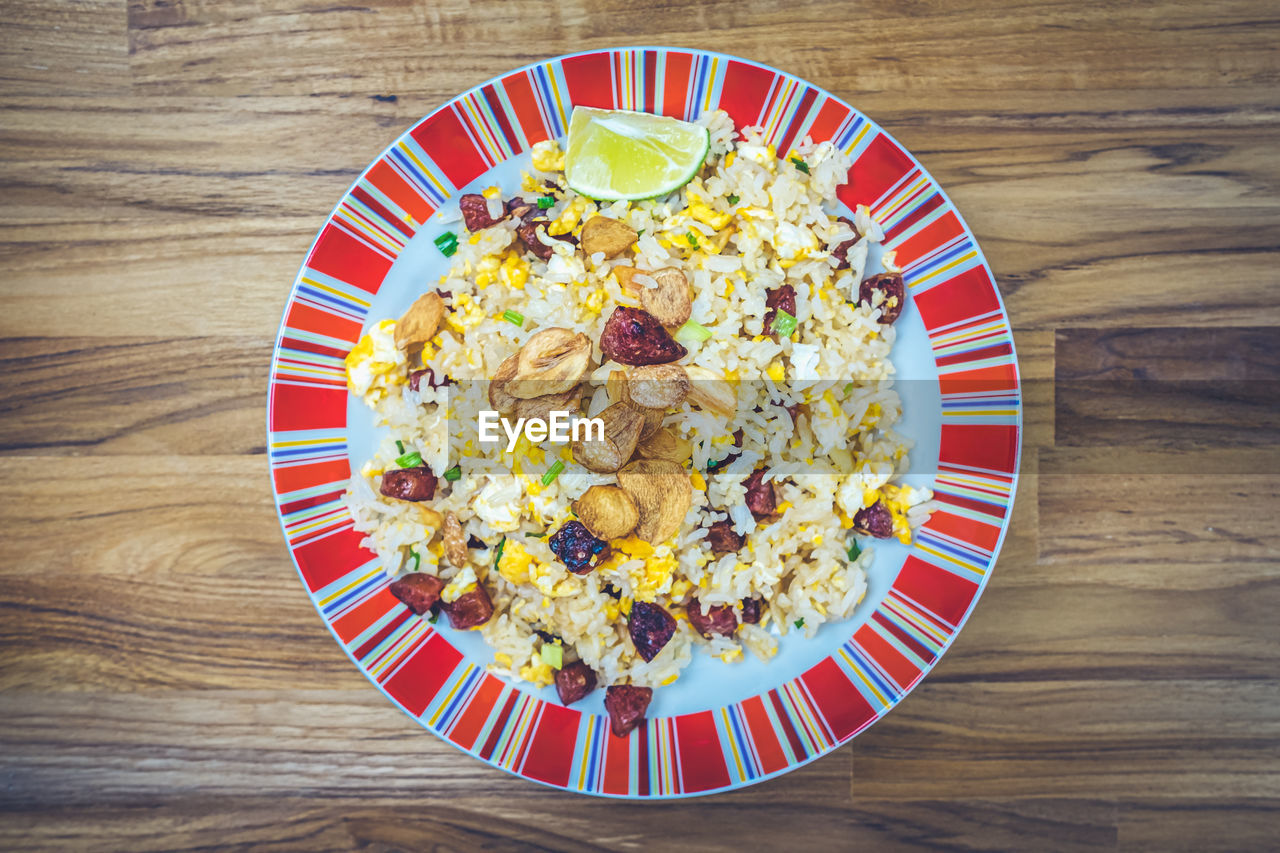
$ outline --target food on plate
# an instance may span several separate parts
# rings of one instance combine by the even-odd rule
[[[448,271],[398,317],[373,321],[346,359],[348,387],[371,408],[385,436],[351,483],[345,499],[358,529],[393,578],[388,590],[416,614],[479,633],[494,652],[490,668],[513,680],[552,687],[565,705],[586,699],[601,686],[614,733],[622,737],[644,721],[654,690],[677,680],[696,652],[733,664],[748,652],[767,662],[794,631],[811,637],[826,622],[847,619],[864,595],[874,539],[907,542],[932,509],[930,490],[905,484],[909,442],[893,428],[901,416],[891,352],[908,289],[867,207],[840,217],[835,192],[848,175],[849,159],[830,144],[804,141],[784,160],[753,127],[738,133],[723,112],[704,116],[698,123],[575,110],[567,154],[553,141],[536,144],[521,186],[468,192],[436,216],[446,234],[424,233],[450,258]],[[559,441],[514,432],[486,444],[475,426],[488,409],[508,420],[553,422],[559,412],[599,425]]]

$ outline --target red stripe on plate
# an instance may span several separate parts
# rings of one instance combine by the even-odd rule
[[[971,317],[998,310],[999,305],[994,284],[984,267],[976,267],[960,273],[926,290],[913,293],[914,300],[927,328],[933,328],[962,321]]]
[[[803,760],[807,755],[804,745],[788,716],[778,690],[771,690],[767,694],[773,705],[777,718],[790,745],[794,756],[797,761]]]
[[[777,147],[778,153],[783,154],[789,151],[797,133],[817,97],[817,90],[809,86],[802,97],[798,108],[794,114],[794,118],[787,127]],[[816,140],[820,141],[822,137],[814,137],[811,130],[809,135]]]
[[[1012,345],[1008,343],[1001,343],[956,354],[937,357],[936,363],[941,366],[956,364],[1008,355],[1012,352]]]
[[[848,182],[837,189],[838,198],[852,209],[859,203],[870,205],[880,198],[886,191],[915,167],[908,156],[884,134],[877,134],[853,164],[850,170]]]
[[[337,580],[368,560],[373,555],[359,546],[365,535],[352,529],[347,529],[327,537],[296,546],[292,551],[310,591],[314,592]]]
[[[932,651],[904,629],[891,621],[882,613],[878,611],[872,614],[871,620],[881,627],[925,662],[932,662],[936,656]]]
[[[1018,429],[1016,425],[984,424],[944,424],[941,430],[939,460],[940,464],[959,464],[1009,473],[1013,472],[1017,451]]]
[[[346,427],[346,388],[287,384],[277,382],[272,384],[270,406],[271,417],[270,430],[275,431],[329,429]]]
[[[831,658],[827,658],[809,670],[800,677],[813,700],[814,704],[837,741],[843,741],[875,719],[876,714],[873,708]]]
[[[833,99],[827,98],[823,103],[809,129],[808,134],[814,141],[834,140],[835,135],[840,126],[851,114],[849,110]],[[869,203],[870,199],[862,202]]]
[[[901,266],[906,266],[953,240],[964,232],[959,220],[952,212],[948,211],[910,237],[901,241],[893,247],[897,254],[896,261]],[[941,201],[940,195],[937,200]]]
[[[598,53],[581,56],[569,57],[561,61],[570,102],[575,106],[582,106],[612,109],[617,106],[615,98],[611,55],[607,53]]]
[[[566,786],[570,777],[575,744],[582,714],[577,710],[550,703],[543,703],[541,719],[527,739],[527,752],[521,772],[531,778],[560,786]]]
[[[939,377],[940,392],[944,394],[969,394],[1013,391],[1018,387],[1015,367],[1011,362],[965,371],[958,371],[944,374]]]
[[[291,349],[341,359],[345,359],[350,349],[332,347],[291,337],[287,333],[280,338],[280,345],[282,349]],[[307,381],[328,384],[336,384],[346,387],[345,377],[339,376],[329,378],[309,377]],[[282,368],[292,364],[297,364],[299,359],[288,353],[281,353],[280,362]]]
[[[692,54],[680,52],[669,52],[666,57],[664,72],[663,114],[682,120],[687,110],[688,87],[693,60]]]
[[[778,75],[767,69],[731,60],[727,63],[721,93],[719,108],[725,110],[733,119],[736,127],[740,128],[754,124],[758,121],[761,110],[768,96],[770,89]]]
[[[411,216],[419,224],[427,221],[435,211],[433,204],[408,182],[385,159],[377,162],[370,170],[366,179]]]
[[[491,759],[495,748],[520,693],[514,689],[509,695],[485,743],[480,752],[480,757],[487,761]]]
[[[390,620],[353,652],[354,657],[358,660],[362,660],[372,652],[388,637],[415,617],[407,608],[403,608],[394,615]],[[375,597],[382,606],[382,612],[385,613],[400,603],[385,590]]]
[[[354,343],[360,338],[361,321],[342,317],[302,303],[293,302],[287,311],[285,326],[327,336]],[[346,351],[338,350],[337,355],[345,357]],[[300,348],[305,349],[304,342],[298,342]],[[324,347],[326,351],[332,348]]]
[[[935,498],[941,503],[957,507],[983,512],[999,518],[1005,514],[1005,507],[994,505],[960,495],[939,492],[935,494]],[[957,537],[966,542],[974,542],[968,537]],[[972,544],[981,544],[975,542]]]
[[[333,620],[331,624],[334,631],[345,645],[386,614],[391,607],[398,603],[393,598],[389,601],[386,596],[375,593],[345,613]]]
[[[599,726],[604,726],[606,731],[604,742],[603,776],[600,789],[606,794],[629,794],[630,760],[630,739],[615,737],[612,733],[607,715],[598,718],[597,722]]]
[[[920,674],[920,669],[880,634],[868,625],[863,624],[853,637],[862,648],[899,686],[904,688],[914,682]]]
[[[923,606],[953,626],[960,622],[977,592],[978,584],[909,554],[893,585],[893,589]]]
[[[945,534],[952,538],[971,543],[990,551],[994,550],[1000,534],[1000,528],[976,520],[946,512],[945,505],[959,503],[953,496],[939,493],[935,498],[944,506],[931,516],[924,529]],[[1003,509],[989,506],[979,506],[982,510],[993,514],[998,510],[1003,516]]]
[[[345,458],[317,462],[309,464],[275,468],[272,473],[277,494],[281,494],[346,479],[350,476],[349,461]]]
[[[288,514],[303,509],[319,505],[333,500],[339,497],[343,494],[343,490],[335,490],[335,491],[324,494],[301,499],[286,503],[281,503],[278,510],[283,514]]]
[[[393,261],[362,241],[333,224],[332,219],[322,232],[306,263],[307,267],[370,293],[376,293]]]
[[[891,240],[896,235],[901,233],[944,204],[942,196],[938,194],[936,188],[927,187],[921,192],[932,192],[933,196],[922,202],[918,201],[908,202],[908,206],[914,204],[919,204],[912,212],[897,223],[889,230],[885,232],[886,241]],[[906,253],[900,253],[897,259],[898,265],[905,265],[908,257]],[[904,241],[918,246],[913,239],[912,241]],[[934,246],[941,245],[935,242]]]
[[[723,750],[712,711],[680,716],[675,718],[675,737],[680,769],[680,791],[687,793],[707,790],[727,786],[730,781]]]
[[[446,176],[455,187],[463,187],[488,169],[488,163],[483,155],[472,142],[462,122],[454,110],[450,107],[426,119],[409,131],[410,135],[429,155],[434,163]]]
[[[400,667],[398,671],[386,682],[385,688],[389,694],[414,716],[421,715],[462,659],[462,655],[441,636],[433,632]]]
[[[762,774],[767,774],[781,769],[787,766],[788,762],[777,733],[766,711],[762,698],[757,695],[742,702],[739,707],[749,733],[751,742],[754,746]]]
[[[486,102],[495,120],[508,147],[514,152],[520,152],[520,144],[513,130],[494,85],[490,84],[483,87],[480,99]]]
[[[658,59],[658,51],[643,51],[644,71],[644,111],[651,113],[655,112],[656,74]]]
[[[500,679],[486,673],[469,701],[460,712],[458,717],[448,735],[453,742],[465,749],[472,749],[489,715],[500,697],[504,684]]]
[[[412,237],[415,231],[366,190],[359,186],[355,186],[351,192],[351,196],[361,201],[383,220],[376,226],[381,228],[385,225],[394,228],[406,237]],[[388,232],[384,232],[389,236],[394,236]]]
[[[538,99],[534,92],[534,88],[530,78],[532,71],[522,71],[503,78],[502,83],[521,130],[530,145],[549,139],[550,134],[538,105]]]
[[[651,794],[649,760],[651,748],[649,733],[649,722],[645,719],[637,729],[630,734],[638,739],[638,786],[637,793],[642,796],[647,796]]]

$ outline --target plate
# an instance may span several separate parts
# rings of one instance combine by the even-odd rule
[[[268,419],[271,476],[283,533],[307,593],[341,648],[377,688],[418,723],[461,750],[504,770],[544,784],[592,795],[632,798],[674,798],[734,789],[785,773],[848,742],[895,706],[933,667],[963,626],[988,580],[1008,527],[1021,447],[1021,395],[1009,322],[990,268],[956,208],[914,157],[868,118],[835,96],[792,75],[749,60],[699,50],[637,47],[584,52],[534,63],[484,83],[444,104],[396,139],[351,186],[318,233],[294,282],[273,353]],[[387,591],[388,581],[374,555],[363,548],[341,499],[355,460],[367,458],[376,442],[369,410],[346,392],[343,361],[367,321],[400,314],[449,264],[431,242],[445,228],[430,217],[454,196],[495,182],[514,186],[535,142],[563,137],[573,105],[652,111],[688,120],[719,107],[739,126],[761,125],[782,157],[803,139],[831,140],[854,159],[848,182],[838,193],[842,205],[867,204],[885,231],[884,249],[895,251],[910,292],[894,351],[905,415],[897,428],[914,441],[911,473],[931,480],[939,507],[909,546],[878,541],[867,594],[848,621],[825,624],[812,641],[793,636],[768,665],[753,660],[728,667],[700,654],[678,682],[659,691],[647,722],[625,739],[611,735],[599,692],[570,708],[557,703],[553,689],[514,685],[484,669],[493,658],[480,637],[416,618]]]

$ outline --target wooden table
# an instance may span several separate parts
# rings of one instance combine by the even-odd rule
[[[0,279],[4,292],[0,440],[0,849],[680,849],[1274,849],[1280,821],[1280,467],[1276,451],[1280,334],[1280,23],[1273,3],[722,2],[378,0],[353,5],[287,0],[4,0],[0,17]],[[560,52],[633,42],[714,48],[775,64],[848,98],[913,150],[957,201],[992,261],[1012,317],[1028,399],[1024,477],[1000,566],[967,628],[930,678],[884,720],[841,750],[785,777],[727,795],[667,804],[598,801],[547,790],[465,758],[407,721],[345,660],[302,593],[282,542],[267,483],[263,424],[268,358],[289,282],[315,231],[350,180],[396,134],[448,97],[507,68]]]

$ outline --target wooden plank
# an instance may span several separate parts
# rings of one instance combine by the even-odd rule
[[[132,83],[129,60],[126,0],[79,0],[75,3],[52,3],[39,0],[6,0],[0,20],[0,96],[21,95],[44,95],[55,91],[60,94],[128,94]]]
[[[93,848],[96,844],[138,851],[196,851],[210,848],[300,851],[375,849],[430,849],[446,840],[452,849],[589,851],[696,850],[793,849],[958,850],[1029,849],[1052,837],[1055,851],[1113,849],[1116,845],[1117,804],[1103,800],[996,801],[969,799],[890,803],[850,804],[839,817],[809,803],[786,797],[770,802],[745,802],[739,793],[720,798],[715,820],[707,819],[709,801],[678,801],[661,805],[664,821],[654,822],[652,805],[582,799],[545,810],[524,798],[479,797],[477,812],[462,811],[455,799],[425,795],[415,804],[373,797],[279,798],[266,802],[245,797],[132,803],[114,807],[63,808],[47,804],[36,814],[0,817],[0,842],[20,839],[28,850]],[[679,825],[679,840],[666,829]]]
[[[1212,17],[1178,2],[1108,7],[1105,14],[1085,14],[1078,6],[1061,2],[1024,5],[1012,16],[1005,7],[984,2],[928,2],[908,7],[880,0],[835,15],[826,3],[775,4],[762,0],[704,3],[682,0],[643,4],[608,2],[551,9],[533,0],[427,3],[384,0],[355,7],[336,7],[293,0],[277,0],[269,4],[131,0],[129,7],[131,67],[140,90],[177,94],[296,94],[367,91],[371,86],[395,90],[437,85],[452,93],[496,73],[545,56],[615,45],[621,32],[629,43],[705,47],[704,30],[715,29],[720,45],[737,54],[766,61],[845,91],[984,89],[997,92],[1071,88],[1136,89],[1185,86],[1188,80],[1212,80],[1218,88],[1255,87],[1269,79],[1267,61],[1278,27],[1247,2],[1216,4]],[[1217,50],[1223,39],[1231,39],[1235,62],[1219,63]],[[964,44],[964,50],[938,50],[938,44]],[[1063,61],[1040,61],[1048,49]],[[823,33],[822,46],[813,43],[814,33]]]
[[[11,497],[0,506],[0,523],[8,533],[0,541],[0,605],[5,615],[0,641],[0,691],[19,687],[57,692],[234,686],[266,689],[284,682],[299,688],[345,685],[381,702],[323,628],[288,559],[268,489],[265,456],[158,456],[0,458],[0,478]]]
[[[952,684],[930,678],[915,694],[859,739],[855,747],[854,790],[858,798],[892,800],[900,797],[947,798],[962,792],[965,797],[996,798],[1018,797],[1119,798],[1134,796],[1183,799],[1280,796],[1280,713],[1275,709],[1280,690],[1272,679],[1235,680],[1156,678],[1142,680],[1104,679]],[[938,715],[933,704],[947,708],[946,715]]]
[[[1280,327],[1246,327],[1224,328],[1184,327],[1179,328],[1061,329],[1056,334],[1055,371],[1055,436],[1057,446],[1148,446],[1189,448],[1235,446],[1276,447],[1280,441]],[[1280,474],[1280,464],[1270,470]]]
[[[0,338],[0,453],[5,454],[227,454],[262,454],[266,443],[263,409],[271,346],[258,338],[231,337],[123,338],[94,337],[76,340],[65,338]]]

